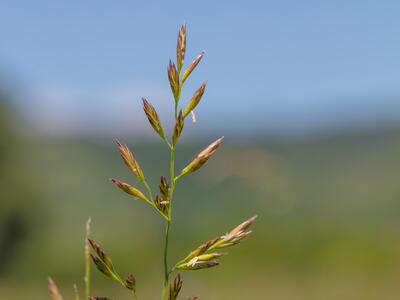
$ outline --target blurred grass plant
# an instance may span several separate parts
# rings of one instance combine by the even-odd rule
[[[124,162],[133,174],[145,188],[146,194],[136,187],[117,179],[111,179],[112,183],[128,194],[150,205],[166,222],[163,256],[164,272],[164,282],[161,296],[161,300],[177,300],[183,284],[180,274],[177,274],[172,282],[170,282],[171,275],[178,270],[197,270],[215,267],[219,265],[219,259],[227,253],[220,252],[220,250],[237,244],[251,233],[249,228],[255,220],[256,216],[250,218],[223,235],[218,236],[202,244],[193,250],[185,257],[170,267],[168,257],[169,235],[173,217],[172,213],[174,194],[177,182],[183,177],[200,169],[215,152],[222,142],[223,137],[219,138],[203,150],[185,167],[179,173],[175,175],[175,150],[184,127],[185,120],[190,113],[195,121],[194,110],[201,100],[205,90],[207,82],[203,83],[196,91],[183,109],[179,109],[182,88],[187,79],[197,66],[204,56],[204,52],[200,53],[182,73],[186,50],[186,27],[185,23],[179,29],[176,53],[176,63],[169,61],[168,68],[168,77],[174,100],[174,113],[175,125],[170,140],[166,135],[156,110],[147,99],[143,98],[143,109],[151,126],[165,143],[170,153],[169,183],[165,176],[161,176],[159,187],[159,194],[155,195],[150,187],[142,170],[134,155],[126,145],[117,141],[117,148]],[[95,297],[91,296],[90,273],[90,259],[102,274],[117,282],[130,291],[134,299],[138,299],[136,288],[136,278],[131,273],[124,279],[119,275],[114,266],[111,259],[97,242],[90,238],[90,218],[86,226],[85,257],[85,298],[91,300],[109,299],[104,297]],[[63,300],[61,295],[53,280],[49,278],[49,289],[52,300]],[[80,300],[78,291],[75,285],[76,300]],[[198,297],[192,297],[187,300],[196,300]],[[91,248],[93,253],[89,253]]]

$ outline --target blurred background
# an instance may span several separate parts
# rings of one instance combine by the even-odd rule
[[[226,231],[251,215],[258,214],[253,236],[231,250],[219,268],[184,274],[183,300],[194,294],[203,299],[397,299],[399,294],[400,264],[400,2],[396,1],[213,1],[190,2],[186,1],[20,1],[2,0],[0,14],[0,299],[47,299],[47,275],[55,279],[66,299],[72,299],[72,286],[75,282],[82,290],[84,223],[91,216],[93,237],[105,248],[122,274],[134,272],[142,299],[158,299],[162,286],[162,254],[164,223],[148,207],[117,190],[108,180],[113,177],[137,184],[120,159],[113,140],[119,138],[133,150],[153,187],[157,187],[160,175],[168,175],[168,151],[150,128],[141,108],[141,97],[146,96],[157,109],[168,133],[172,126],[173,103],[166,73],[168,58],[175,58],[176,36],[180,24],[186,20],[188,29],[187,63],[203,49],[207,55],[184,86],[183,105],[203,80],[208,80],[207,90],[196,112],[197,123],[187,122],[177,153],[177,169],[181,168],[214,139],[224,134],[224,144],[204,168],[182,180],[177,187],[171,242],[171,261],[177,260],[202,242]],[[129,295],[94,271],[93,294],[128,300]]]

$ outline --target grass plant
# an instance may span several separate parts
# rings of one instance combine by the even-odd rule
[[[181,107],[181,92],[186,81],[204,57],[203,51],[184,69],[184,64],[186,49],[186,24],[180,27],[178,35],[176,54],[176,62],[169,61],[167,72],[174,102],[174,108],[173,113],[175,125],[171,134],[167,136],[157,111],[147,98],[142,99],[144,112],[151,126],[164,143],[170,154],[169,178],[161,175],[158,192],[152,190],[142,169],[132,151],[124,144],[117,141],[117,148],[124,162],[143,189],[118,179],[111,179],[112,183],[126,193],[150,206],[165,222],[165,232],[162,259],[164,267],[164,282],[162,286],[161,299],[176,300],[179,296],[183,283],[181,275],[177,272],[189,271],[213,268],[220,264],[220,260],[225,254],[224,250],[239,243],[251,233],[249,228],[255,220],[256,216],[251,217],[226,233],[211,239],[196,247],[177,262],[171,264],[169,260],[169,239],[173,216],[174,192],[177,186],[185,177],[201,168],[217,150],[223,141],[223,137],[218,138],[203,150],[180,171],[176,173],[175,158],[175,151],[189,115],[195,120],[194,110],[200,102],[206,89],[207,82],[202,83],[187,103]],[[85,299],[93,300],[110,299],[105,297],[96,297],[92,295],[90,277],[90,259],[102,274],[115,281],[128,291],[133,299],[138,300],[136,278],[133,274],[129,274],[125,277],[121,276],[115,268],[111,258],[103,249],[90,235],[90,218],[86,225],[85,254]],[[49,278],[49,289],[52,300],[62,300],[62,296],[53,280]],[[74,287],[76,300],[80,299],[78,289]],[[194,300],[198,297],[193,297],[188,300]],[[174,275],[174,280],[170,278]]]

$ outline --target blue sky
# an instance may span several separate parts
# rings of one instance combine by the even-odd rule
[[[133,125],[141,130],[140,96],[148,96],[166,117],[171,101],[166,74],[167,59],[174,58],[177,31],[181,22],[186,21],[188,28],[188,44],[187,61],[202,50],[206,51],[205,59],[186,88],[184,96],[189,97],[192,91],[206,78],[209,82],[205,96],[198,111],[199,119],[208,130],[217,126],[242,133],[255,129],[264,132],[297,132],[318,130],[326,127],[345,126],[360,121],[370,123],[385,121],[395,122],[400,116],[400,1],[148,1],[37,0],[33,1],[2,0],[0,12],[0,65],[4,74],[10,74],[23,83],[24,96],[21,105],[26,112],[42,122],[44,127],[79,129],[84,126],[105,129],[111,121],[118,131]]]

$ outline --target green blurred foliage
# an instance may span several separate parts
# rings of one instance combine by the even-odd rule
[[[208,164],[198,172],[182,179],[177,186],[171,242],[171,260],[177,260],[204,241],[226,231],[254,213],[260,215],[253,228],[254,234],[237,249],[232,249],[219,268],[193,273],[184,273],[184,296],[198,294],[201,299],[390,299],[400,291],[396,278],[400,264],[400,184],[400,130],[380,133],[350,134],[317,138],[299,142],[262,140],[243,143],[226,137],[225,143]],[[114,177],[138,184],[123,164],[111,140],[107,139],[52,138],[38,135],[18,123],[15,116],[4,103],[0,108],[0,186],[1,190],[0,215],[0,290],[5,299],[44,299],[46,294],[46,278],[49,274],[56,279],[65,295],[72,295],[72,282],[82,287],[84,225],[87,218],[92,217],[92,235],[112,257],[121,274],[134,273],[138,279],[138,287],[144,299],[155,299],[160,292],[163,221],[142,202],[134,200],[114,187],[108,179]],[[133,136],[122,139],[132,149],[155,189],[160,178],[168,169],[168,154],[163,144],[138,140]],[[185,143],[177,149],[177,169],[181,168],[209,142],[205,140],[195,143]],[[128,299],[101,275],[94,272],[94,288],[97,293],[120,299]]]

